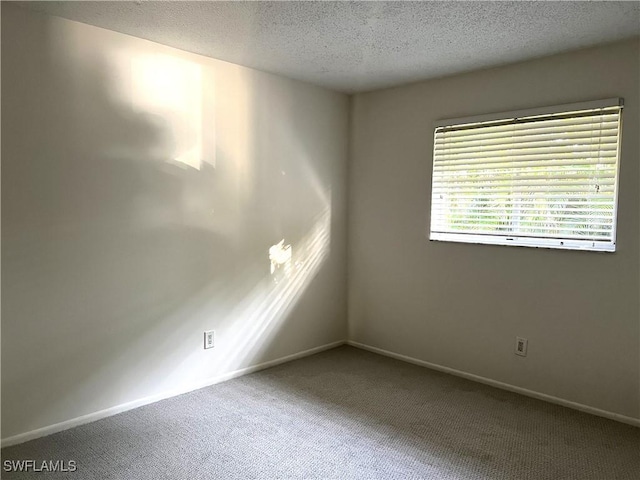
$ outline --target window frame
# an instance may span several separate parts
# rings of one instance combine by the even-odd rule
[[[433,123],[433,143],[431,189],[429,209],[429,218],[428,237],[430,241],[498,245],[570,250],[578,250],[615,253],[617,244],[617,219],[620,165],[623,123],[623,113],[624,102],[622,98],[616,97],[606,99],[520,110],[457,118],[443,119]],[[573,114],[593,110],[611,108],[619,107],[619,117],[615,177],[613,200],[612,227],[611,241],[600,241],[564,238],[552,238],[532,236],[496,234],[482,234],[443,232],[433,232],[433,196],[436,150],[436,135],[439,128],[447,127],[470,126],[496,122],[512,122],[524,118],[546,117],[554,115]]]

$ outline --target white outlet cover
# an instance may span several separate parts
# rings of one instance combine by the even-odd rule
[[[515,354],[521,356],[527,356],[528,342],[527,338],[516,337]]]
[[[215,332],[214,330],[204,331],[204,348],[206,349],[210,349],[214,347],[215,336]]]

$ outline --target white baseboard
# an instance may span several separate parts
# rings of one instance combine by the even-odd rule
[[[261,370],[337,347],[346,343],[345,341],[337,341],[262,363],[223,374],[195,383],[179,390],[170,391],[147,397],[122,404],[44,427],[2,439],[0,444],[3,448],[52,434],[111,416],[123,412],[179,395],[203,388]]]
[[[597,408],[549,395],[530,390],[477,375],[436,364],[414,358],[357,342],[353,341],[346,341],[348,345],[382,355],[410,363],[457,376],[484,384],[545,401],[591,414],[603,417],[634,426],[640,427],[640,419],[635,418],[603,410]]]

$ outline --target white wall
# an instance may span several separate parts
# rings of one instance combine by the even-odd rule
[[[2,438],[6,438],[148,396],[185,388],[221,374],[346,338],[346,174],[348,98],[344,95],[83,24],[39,15],[3,3],[2,8],[2,314]],[[270,273],[269,247],[282,239],[292,244],[295,265],[276,285]],[[216,329],[216,349],[203,350],[203,331]]]
[[[640,418],[639,237],[640,198],[639,138],[640,48],[636,40],[402,87],[356,95],[352,103],[351,160],[349,174],[349,338],[354,341],[625,416]],[[434,124],[435,120],[614,97],[624,97],[625,102],[619,197],[617,252],[612,254],[434,242],[427,241]],[[513,354],[516,335],[529,338],[529,355],[524,359]]]

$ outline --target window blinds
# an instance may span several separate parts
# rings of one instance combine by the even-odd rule
[[[436,240],[579,249],[614,251],[621,106],[616,106],[532,116],[521,116],[500,120],[440,126],[435,130],[431,214],[431,239]]]

